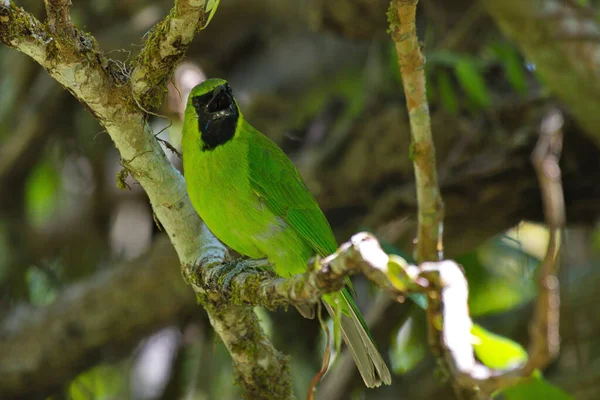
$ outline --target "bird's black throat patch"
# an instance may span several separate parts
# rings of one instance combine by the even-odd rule
[[[201,133],[203,144],[202,150],[210,151],[232,139],[234,137],[239,115],[238,108],[229,85],[218,85],[214,90],[205,94],[193,97],[191,101],[198,117],[198,128]]]

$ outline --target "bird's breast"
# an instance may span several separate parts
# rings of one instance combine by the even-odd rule
[[[202,153],[184,162],[184,167],[188,189],[194,207],[211,231],[224,243],[238,252],[253,258],[259,258],[267,256],[255,245],[254,237],[258,234],[269,234],[265,226],[272,219],[262,203],[251,188],[246,152],[232,142],[226,145]]]

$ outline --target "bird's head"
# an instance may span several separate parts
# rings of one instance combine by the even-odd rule
[[[194,87],[190,93],[185,115],[185,120],[197,121],[197,126],[203,150],[212,150],[221,145],[226,143],[234,137],[240,114],[238,105],[233,95],[232,90],[226,80],[213,78],[209,79]]]

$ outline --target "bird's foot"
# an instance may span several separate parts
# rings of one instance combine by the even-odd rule
[[[234,278],[241,273],[248,270],[260,270],[269,265],[268,261],[265,259],[249,259],[245,260],[236,260],[225,263],[218,267],[216,272],[220,274],[226,274],[222,281],[222,285],[221,290],[223,294],[227,294],[231,288],[231,283]]]
[[[222,281],[222,285],[221,290],[223,294],[227,294],[230,290],[231,286],[231,282],[233,279],[235,277],[246,269],[246,266],[242,260],[236,260],[225,264],[224,272],[228,270],[225,274],[225,276]]]

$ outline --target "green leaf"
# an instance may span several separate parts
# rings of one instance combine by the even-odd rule
[[[87,400],[91,399],[98,400],[104,400],[120,398],[119,394],[125,386],[125,380],[123,372],[119,367],[108,365],[99,365],[79,375],[69,386],[68,391],[69,395],[72,400]]]
[[[204,26],[200,29],[204,29],[208,26],[215,14],[220,2],[220,0],[207,0],[206,4],[205,5],[205,13],[209,13],[209,15]]]
[[[446,110],[450,113],[454,115],[458,113],[458,103],[457,98],[452,82],[450,75],[448,72],[442,70],[437,74],[438,91],[441,103]]]
[[[469,285],[469,307],[472,316],[478,316],[506,311],[526,302],[534,296],[536,287],[532,276],[540,261],[525,252],[519,241],[510,238],[505,235],[497,235],[473,251],[458,258],[457,262],[463,266]]]
[[[532,375],[532,377],[516,385],[502,391],[503,397],[506,400],[529,400],[533,399],[556,400],[571,400],[574,398],[557,387],[551,384],[544,379],[541,373],[537,372]]]
[[[380,240],[380,244],[382,248],[387,254],[401,257],[405,263],[414,264],[415,260],[407,253],[395,246],[391,244],[384,241]],[[407,296],[423,310],[427,310],[427,299],[425,295],[421,293],[412,293]],[[390,262],[391,261],[395,261],[398,263],[398,259],[391,258]],[[369,230],[366,228],[361,228],[361,230]]]
[[[393,371],[397,374],[405,374],[414,368],[428,353],[427,334],[425,320],[425,314],[422,310],[414,308],[409,317],[400,328],[392,341],[390,352],[390,358]]]
[[[453,67],[457,64],[463,59],[460,55],[455,52],[450,51],[446,50],[438,50],[434,51],[428,52],[427,57],[427,65],[437,65],[449,67]]]
[[[507,338],[490,332],[477,324],[473,324],[471,331],[473,337],[473,345],[476,356],[488,367],[496,369],[505,369],[526,362],[527,358],[527,352],[517,343]]]
[[[455,74],[459,83],[467,95],[475,104],[481,108],[489,107],[491,101],[484,78],[480,72],[475,62],[468,58],[463,58],[454,65]]]
[[[504,44],[500,44],[498,45],[492,46],[492,50],[501,63],[506,74],[508,80],[514,90],[520,94],[527,94],[527,81],[524,63],[515,47]]]

